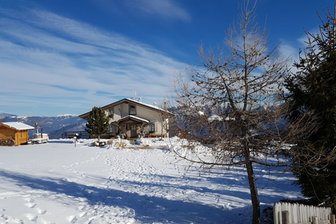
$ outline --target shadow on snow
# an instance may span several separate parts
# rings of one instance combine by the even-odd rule
[[[249,215],[249,208],[238,208],[230,210],[226,210],[206,205],[196,203],[174,200],[152,196],[141,195],[136,193],[123,191],[114,189],[105,189],[81,184],[58,178],[41,178],[33,176],[24,175],[19,173],[2,170],[0,173],[0,179],[6,179],[14,183],[19,186],[27,187],[38,190],[42,190],[54,193],[62,194],[76,198],[83,198],[91,205],[99,205],[123,207],[133,209],[135,213],[135,219],[147,223],[157,222],[168,223],[220,223],[241,223],[241,218],[245,219],[244,217]]]

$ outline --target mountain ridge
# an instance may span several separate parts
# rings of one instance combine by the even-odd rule
[[[50,116],[25,116],[17,115],[6,113],[0,113],[0,118],[2,122],[20,122],[36,127],[41,131],[48,134],[50,139],[54,139],[61,138],[65,137],[67,133],[72,132],[85,132],[85,128],[86,120],[82,119],[75,115],[71,115],[67,114],[66,115]]]

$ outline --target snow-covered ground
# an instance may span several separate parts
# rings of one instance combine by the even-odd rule
[[[84,143],[75,145],[71,142],[63,140],[57,140],[51,141],[47,144],[12,147],[0,147],[0,223],[78,223],[82,224],[89,223],[182,223],[250,223],[250,217],[251,211],[249,191],[244,167],[236,167],[228,169],[220,168],[215,168],[208,172],[201,170],[187,162],[176,158],[174,153],[170,152],[167,146],[171,141],[155,141],[149,138],[144,146],[128,146],[124,149],[91,147]],[[292,184],[295,179],[292,175],[279,169],[271,171],[257,166],[256,171],[261,202],[265,206],[284,198],[295,198],[300,196],[299,188]]]

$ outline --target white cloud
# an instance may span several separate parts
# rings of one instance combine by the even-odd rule
[[[180,20],[186,22],[190,22],[191,18],[190,14],[184,9],[177,4],[177,3],[172,0],[166,0],[162,1],[156,0],[134,0],[130,1],[127,1],[127,4],[131,7],[143,13],[153,15],[159,16],[164,18]]]
[[[135,90],[143,100],[149,103],[174,94],[172,85],[174,77],[179,74],[183,74],[190,66],[175,60],[148,46],[121,35],[101,30],[89,25],[45,11],[33,10],[15,12],[7,10],[0,10],[0,49],[0,89],[1,111],[16,113],[13,108],[32,114],[38,110],[42,113],[56,114],[65,113],[78,113],[85,112],[94,105],[101,106],[123,97],[131,97]]]
[[[320,34],[320,29],[318,28],[314,28],[307,32],[299,38],[296,40],[299,42],[301,46],[299,47],[303,48],[301,47],[305,47],[307,46],[308,36],[309,38],[311,34],[312,35],[315,36]]]
[[[290,64],[293,65],[294,61],[297,61],[299,54],[299,48],[291,45],[292,44],[287,43],[283,43],[279,45],[278,50],[281,57],[286,58],[288,59]]]
[[[299,60],[299,55],[300,51],[304,52],[304,51],[307,46],[309,34],[314,35],[314,36],[319,34],[319,29],[318,28],[312,29],[311,30],[295,40],[294,44],[286,41],[283,41],[281,45],[279,47],[279,51],[282,56],[287,57],[293,62]]]
[[[293,73],[297,72],[297,68],[294,65],[294,63],[299,61],[300,53],[301,50],[302,55],[304,51],[307,46],[307,34],[305,34],[300,37],[296,39],[297,40],[293,42],[289,42],[282,39],[282,43],[278,46],[278,52],[280,57],[287,59],[287,63]],[[318,29],[313,29],[313,30],[308,33],[310,33],[314,35],[318,33]]]

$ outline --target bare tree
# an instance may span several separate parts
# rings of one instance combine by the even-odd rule
[[[204,69],[192,72],[191,82],[178,81],[177,91],[179,95],[178,104],[179,111],[177,117],[181,134],[188,139],[189,144],[187,148],[195,153],[186,154],[183,149],[175,151],[183,158],[206,166],[227,165],[242,165],[246,167],[253,210],[252,224],[260,223],[260,205],[254,172],[253,164],[258,164],[268,166],[280,165],[280,162],[267,160],[276,153],[281,143],[281,114],[279,110],[280,106],[278,94],[282,90],[281,86],[283,78],[288,72],[286,61],[277,56],[275,49],[269,50],[266,44],[265,34],[258,29],[254,22],[255,3],[246,1],[242,11],[241,20],[237,28],[229,31],[226,43],[227,48],[217,54],[199,49],[204,63]],[[196,146],[200,144],[208,149],[213,155],[213,160],[209,160],[197,153]]]
[[[173,114],[169,112],[170,103],[168,99],[166,98],[165,98],[162,103],[161,109],[162,107],[163,111],[161,111],[161,117],[160,115],[161,121],[161,137],[169,137],[169,131],[170,127],[169,126],[170,122],[169,120],[173,118]]]

